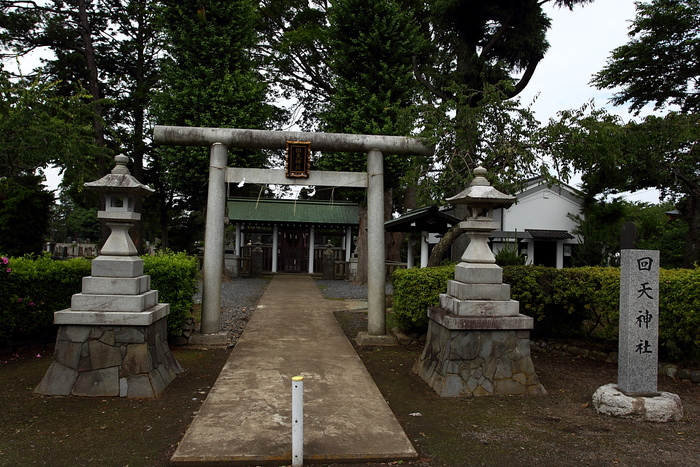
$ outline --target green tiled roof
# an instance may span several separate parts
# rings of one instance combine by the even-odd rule
[[[330,201],[291,200],[242,198],[229,198],[227,202],[229,219],[233,222],[237,222],[257,224],[276,224],[287,223],[325,225],[359,225],[358,205],[353,203]]]

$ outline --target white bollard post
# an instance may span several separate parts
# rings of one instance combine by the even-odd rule
[[[296,376],[292,378],[292,467],[303,467],[303,442],[304,438],[303,431],[303,376]]]

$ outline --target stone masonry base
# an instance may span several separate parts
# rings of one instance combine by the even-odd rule
[[[530,354],[529,330],[452,330],[431,319],[429,325],[426,343],[421,356],[412,369],[442,397],[529,394],[546,394],[546,391],[539,381]]]
[[[59,329],[54,354],[54,360],[35,392],[47,396],[66,395],[98,397],[156,398],[174,378],[183,370],[171,352],[167,342],[167,319],[163,318],[147,326],[73,325],[61,325]]]

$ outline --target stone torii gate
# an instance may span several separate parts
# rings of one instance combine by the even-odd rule
[[[156,126],[154,130],[154,143],[164,145],[205,146],[210,148],[210,162],[205,237],[202,317],[201,334],[214,336],[220,332],[221,283],[224,254],[226,183],[237,183],[244,179],[249,183],[295,185],[360,187],[367,189],[368,213],[368,334],[366,342],[380,340],[386,333],[385,300],[385,261],[383,197],[384,193],[383,154],[408,155],[431,155],[434,150],[416,139],[407,137],[304,132],[294,132],[241,129]],[[309,178],[299,179],[286,178],[284,170],[228,168],[227,148],[266,149],[285,149],[288,142],[309,141],[314,151],[338,152],[367,152],[367,173],[309,171]]]

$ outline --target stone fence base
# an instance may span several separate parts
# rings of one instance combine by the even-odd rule
[[[539,382],[530,354],[529,330],[452,330],[431,319],[426,342],[421,356],[412,369],[442,397],[523,394],[546,394],[546,390]]]
[[[167,318],[162,318],[149,325],[139,326],[60,325],[54,353],[54,360],[35,392],[42,395],[53,396],[63,396],[67,395],[97,397],[153,398],[158,396],[173,379],[183,370],[171,352],[167,340]]]

